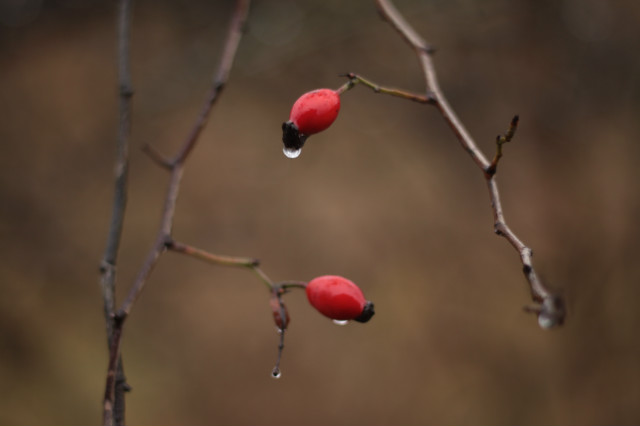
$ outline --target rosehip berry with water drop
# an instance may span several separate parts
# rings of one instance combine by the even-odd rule
[[[340,98],[337,91],[330,89],[318,89],[303,94],[294,104],[291,111],[289,121],[282,124],[285,155],[288,151],[291,153],[299,153],[309,135],[320,132],[328,128],[336,119],[340,109]]]
[[[306,293],[310,304],[322,314],[334,320],[354,320],[362,323],[369,321],[374,314],[374,306],[372,302],[366,300],[362,292],[358,286],[351,281],[340,276],[332,276],[328,275],[318,277],[310,281],[306,287]]]

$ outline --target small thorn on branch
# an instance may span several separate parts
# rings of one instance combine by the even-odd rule
[[[429,55],[433,55],[436,53],[437,49],[432,45],[427,43],[422,49],[423,51]]]
[[[130,98],[134,95],[134,91],[133,88],[130,83],[127,82],[127,83],[119,85],[119,93],[121,97],[126,98]]]
[[[519,115],[515,115],[512,119],[509,126],[508,130],[502,135],[498,135],[496,138],[496,153],[491,163],[484,171],[487,178],[494,176],[497,171],[497,166],[499,161],[502,156],[502,145],[511,141],[514,136],[517,129],[518,124],[519,120]]]
[[[99,269],[100,274],[105,274],[109,272],[113,272],[116,266],[104,260],[100,262]]]

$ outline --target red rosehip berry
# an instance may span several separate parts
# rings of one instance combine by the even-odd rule
[[[306,287],[306,294],[311,305],[324,315],[335,320],[354,320],[362,323],[369,321],[374,314],[374,306],[372,302],[366,300],[362,292],[358,286],[348,279],[338,276],[330,276],[328,275],[315,278],[308,283]]]
[[[322,131],[328,128],[336,119],[340,109],[340,99],[339,95],[335,90],[329,89],[317,89],[302,95],[294,104],[291,111],[289,121],[282,124],[284,149],[287,156],[294,158],[298,156],[308,136]]]

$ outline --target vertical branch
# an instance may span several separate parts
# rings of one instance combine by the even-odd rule
[[[119,340],[114,338],[114,326],[113,315],[115,308],[116,265],[122,232],[127,201],[127,187],[129,163],[129,143],[131,131],[131,100],[133,93],[130,68],[130,35],[132,0],[120,0],[118,8],[117,41],[119,104],[119,120],[117,136],[117,150],[115,166],[115,186],[111,218],[104,255],[100,265],[104,313],[110,354],[114,352],[112,348],[114,341]],[[112,385],[107,387],[108,392],[104,398],[104,416],[103,421],[105,425],[120,425],[124,424],[124,393],[127,388],[121,357],[119,355],[109,362],[110,366]]]
[[[119,97],[119,119],[117,139],[117,152],[115,166],[115,186],[111,217],[106,246],[101,265],[101,281],[103,293],[105,316],[107,320],[108,332],[111,336],[111,317],[115,309],[115,295],[116,267],[117,257],[123,228],[127,199],[127,186],[129,163],[129,142],[131,130],[131,100],[133,93],[131,82],[129,59],[129,40],[131,16],[131,0],[120,0],[119,6],[118,29],[118,63]]]

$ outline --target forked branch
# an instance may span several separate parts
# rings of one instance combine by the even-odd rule
[[[118,40],[119,48],[120,126],[118,141],[118,156],[116,164],[116,192],[107,247],[101,267],[103,294],[109,341],[109,362],[104,395],[103,416],[103,425],[124,424],[124,396],[115,390],[121,370],[120,349],[123,325],[147,281],[160,256],[166,249],[171,240],[174,214],[185,162],[192,151],[208,119],[210,112],[226,82],[235,56],[249,8],[249,0],[237,0],[224,48],[221,60],[206,100],[189,134],[171,161],[163,165],[171,172],[162,214],[162,218],[155,242],[148,254],[125,300],[119,309],[115,312],[115,266],[125,209],[128,162],[128,142],[131,125],[131,110],[130,99],[132,94],[129,59],[129,39],[131,15],[131,0],[121,0],[120,6]],[[122,406],[120,416],[116,411],[118,404]],[[127,388],[122,375],[122,390]],[[159,162],[162,156],[156,155],[154,159]]]
[[[549,291],[539,278],[532,264],[532,250],[521,241],[506,223],[503,212],[498,188],[495,178],[498,162],[502,154],[502,145],[513,138],[518,120],[517,115],[512,121],[508,131],[497,139],[497,152],[492,162],[488,161],[453,110],[440,89],[432,57],[433,49],[411,26],[389,0],[377,0],[377,5],[381,15],[402,37],[414,50],[419,60],[424,75],[426,91],[426,95],[415,95],[396,89],[383,88],[355,74],[348,74],[350,88],[353,84],[361,83],[379,93],[383,93],[433,105],[437,108],[457,138],[464,150],[468,153],[479,168],[486,180],[494,218],[494,230],[497,235],[502,236],[518,251],[521,260],[523,271],[529,285],[533,301],[536,305],[525,307],[525,311],[537,314],[539,324],[543,329],[562,325],[565,315],[565,307],[563,299]]]

